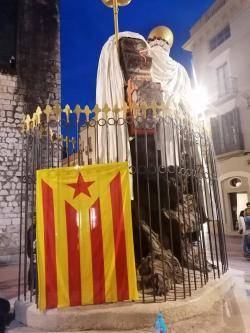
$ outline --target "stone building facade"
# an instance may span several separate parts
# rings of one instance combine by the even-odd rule
[[[246,207],[246,202],[250,200],[250,133],[249,129],[250,119],[250,62],[249,58],[250,46],[250,2],[246,0],[216,0],[190,30],[190,37],[183,47],[192,52],[194,67],[196,73],[198,84],[207,89],[209,104],[205,116],[210,126],[216,155],[225,222],[226,232],[237,231],[237,221],[240,211]]]
[[[0,263],[16,260],[19,246],[19,227],[20,223],[21,155],[22,142],[21,133],[21,121],[24,114],[32,114],[38,104],[43,107],[48,103],[53,104],[60,101],[60,45],[59,0],[1,0],[0,17],[0,142]]]

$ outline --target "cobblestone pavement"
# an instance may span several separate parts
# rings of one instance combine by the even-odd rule
[[[14,265],[6,266],[0,266],[0,297],[4,298],[9,299],[16,297],[18,292],[18,265],[12,264]]]
[[[241,237],[238,235],[228,236],[227,238],[229,261],[232,274],[234,279],[235,285],[234,289],[229,292],[221,301],[214,305],[213,309],[210,312],[198,317],[191,318],[191,319],[169,325],[168,333],[180,333],[184,332],[201,333],[250,333],[250,317],[249,313],[250,307],[250,261],[244,258],[242,255]],[[0,296],[2,295],[6,297],[15,297],[17,290],[17,266],[11,266],[7,267],[0,267]],[[10,328],[7,332],[12,333],[32,332],[40,333],[36,330],[33,330],[25,327],[21,327],[18,323],[13,322]],[[141,331],[131,331],[129,332],[140,333],[154,332],[154,328]],[[91,331],[91,333],[95,333],[97,332]],[[5,290],[2,290],[3,286]]]

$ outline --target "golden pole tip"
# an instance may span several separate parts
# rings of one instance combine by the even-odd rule
[[[114,6],[114,0],[100,0],[104,3],[103,4],[110,8],[113,8]],[[131,4],[129,3],[133,0],[118,0],[117,3],[118,1],[118,6],[125,6],[129,4]]]

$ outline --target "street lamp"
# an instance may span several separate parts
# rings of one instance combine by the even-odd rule
[[[208,96],[207,91],[204,87],[200,86],[197,86],[191,91],[190,96],[190,102],[192,109],[193,115],[198,118],[204,115],[205,110],[206,111],[208,104]]]

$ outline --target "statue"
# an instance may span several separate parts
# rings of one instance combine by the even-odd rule
[[[98,115],[99,122],[98,129],[98,157],[100,163],[127,161],[132,168],[151,170],[157,169],[161,166],[167,170],[161,173],[138,173],[131,182],[133,191],[132,211],[134,228],[135,253],[137,261],[137,267],[143,286],[153,288],[156,295],[164,295],[170,289],[173,283],[181,283],[183,278],[181,265],[192,269],[205,270],[199,263],[198,252],[193,250],[193,242],[199,241],[200,225],[197,226],[197,215],[199,215],[199,224],[206,221],[206,215],[202,198],[203,187],[195,181],[192,188],[190,175],[184,182],[184,178],[179,171],[186,168],[192,169],[191,162],[192,156],[196,153],[198,161],[200,153],[191,151],[187,140],[179,134],[175,126],[171,126],[166,130],[162,122],[150,122],[153,118],[153,111],[150,107],[146,107],[146,122],[137,121],[135,106],[156,103],[156,108],[164,102],[174,115],[183,122],[188,121],[190,114],[189,96],[191,89],[190,80],[184,67],[172,59],[169,54],[171,48],[173,44],[173,35],[170,29],[166,27],[157,27],[151,31],[147,40],[139,34],[131,32],[119,33],[119,44],[117,44],[117,36],[111,36],[102,49],[99,61],[96,92],[96,102],[102,110]],[[124,115],[124,101],[128,104],[126,108],[129,126],[124,123],[115,126],[111,119],[122,119]],[[152,251],[154,259],[149,255]],[[116,108],[120,109],[117,115]],[[151,209],[148,210],[149,201]],[[147,154],[144,153],[147,146]],[[141,238],[141,244],[137,243]]]
[[[181,107],[186,114],[190,112],[190,106],[188,100],[190,98],[191,86],[189,77],[184,67],[170,57],[170,51],[174,41],[174,37],[172,31],[168,27],[162,26],[158,26],[151,31],[148,37],[148,43],[150,51],[150,55],[152,58],[152,65],[151,74],[154,82],[160,82],[162,88],[164,101],[169,104],[169,107],[173,107],[177,110]]]

